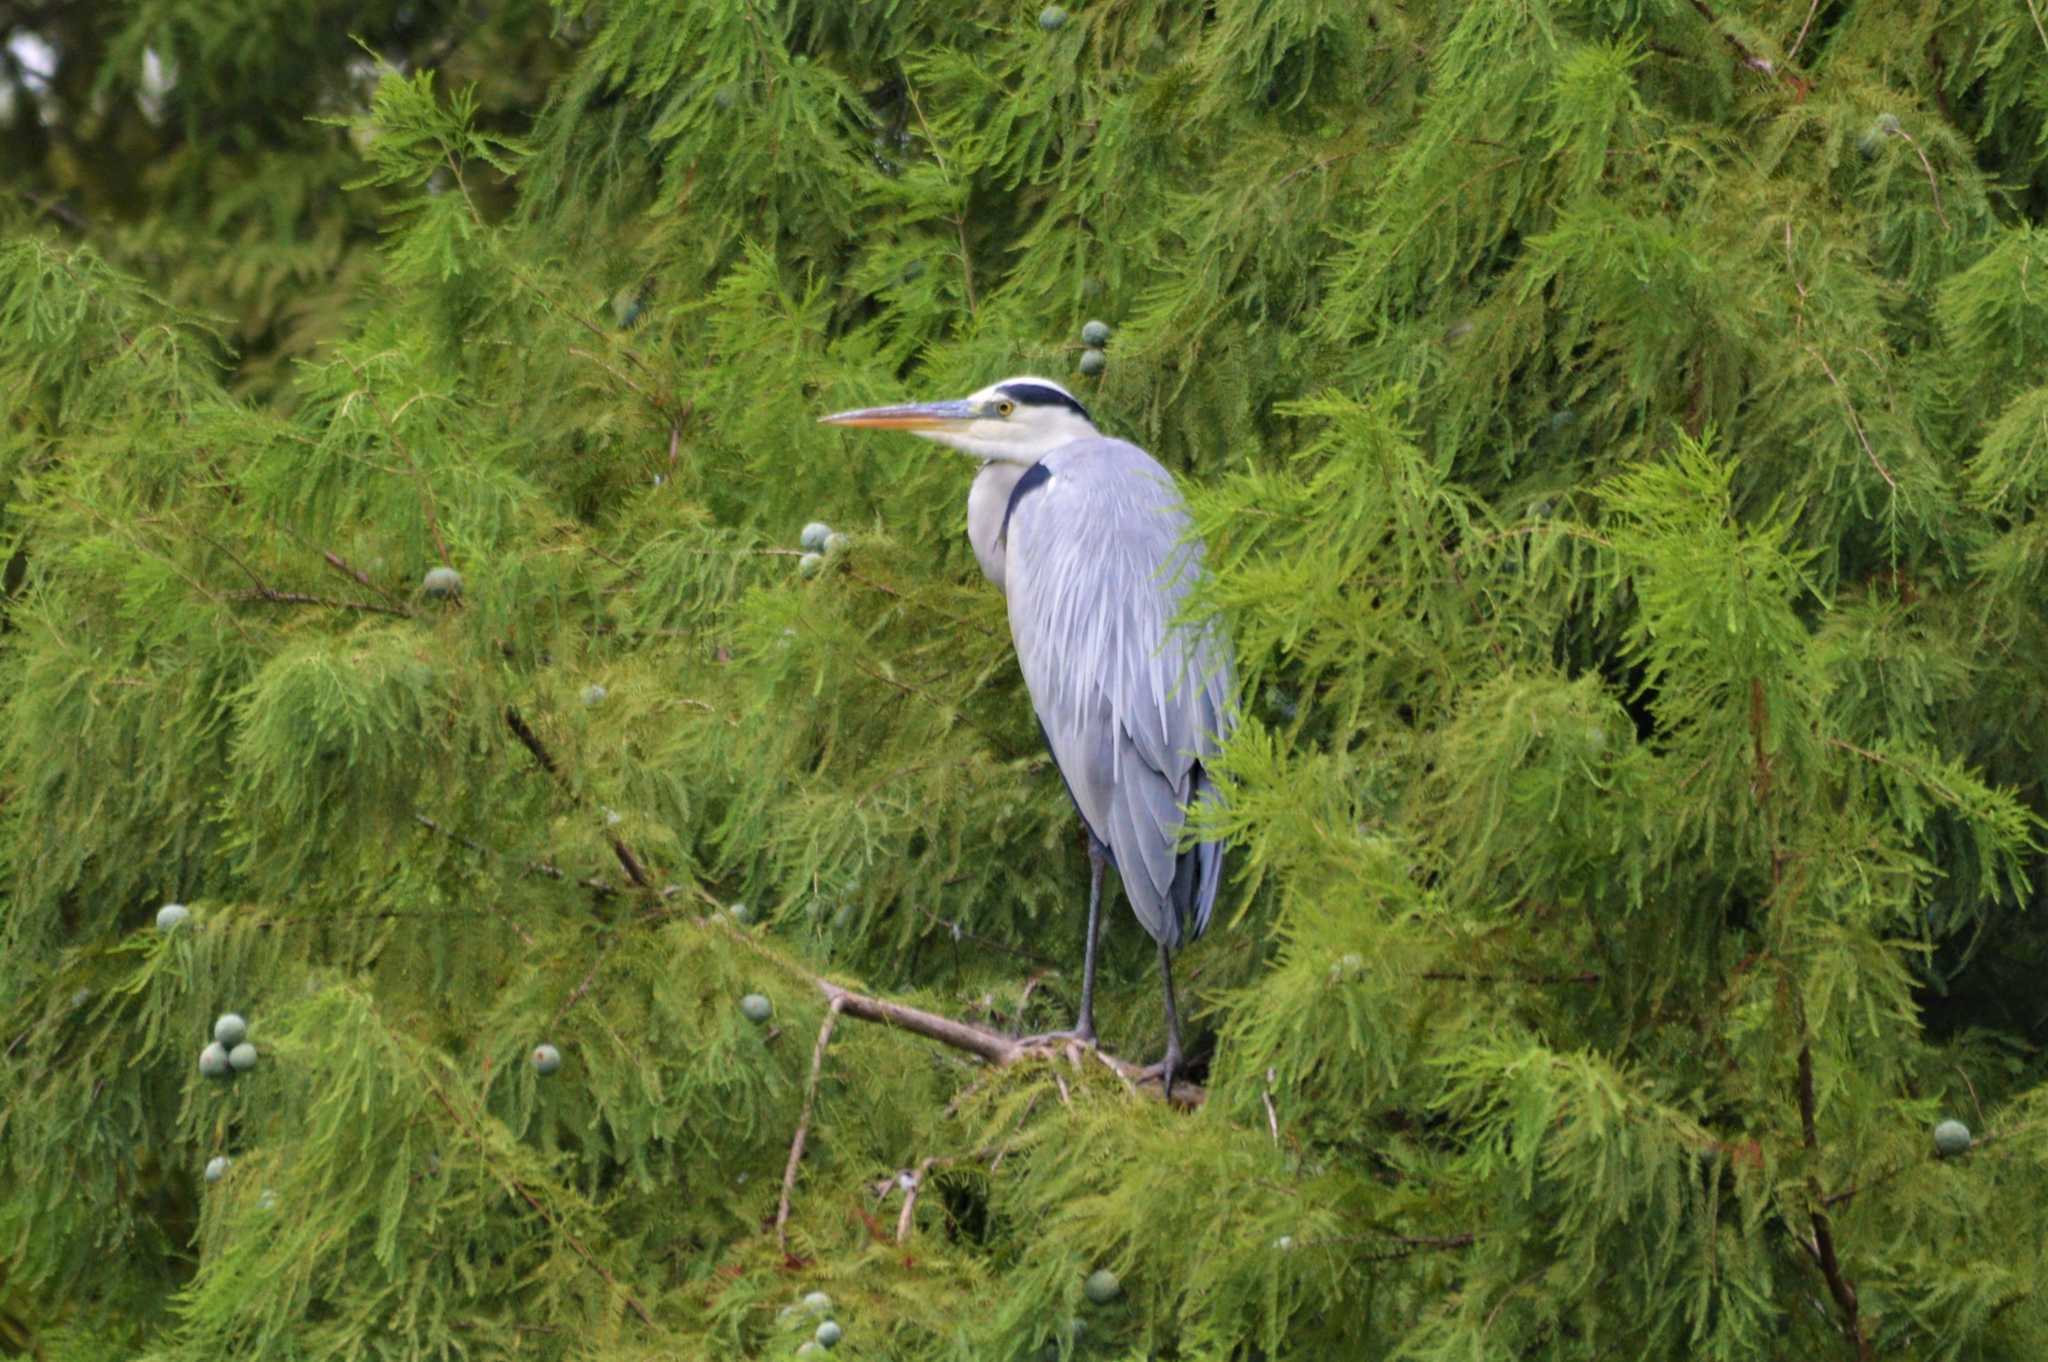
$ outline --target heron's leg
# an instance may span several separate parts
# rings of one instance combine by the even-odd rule
[[[1088,836],[1091,871],[1091,886],[1084,954],[1084,971],[1079,1009],[1074,1031],[1076,1038],[1092,1043],[1096,1038],[1092,1008],[1100,924],[1100,901],[1105,869],[1105,848],[1090,830]]]
[[[1168,1033],[1166,1053],[1158,1068],[1161,1078],[1164,1096],[1170,1101],[1174,1079],[1182,1058],[1179,1022],[1170,967],[1170,952],[1162,941],[1159,946],[1159,957]]]
[[[1091,869],[1091,888],[1084,954],[1084,971],[1080,1004],[1076,1024],[1071,1030],[1042,1033],[1020,1038],[1020,1043],[1028,1045],[1073,1040],[1093,1045],[1097,1040],[1092,1013],[1092,1001],[1100,923],[1100,902],[1107,850],[1090,830],[1088,834]]]

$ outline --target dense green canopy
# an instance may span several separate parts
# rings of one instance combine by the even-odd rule
[[[2048,23],[2041,0],[1530,0],[1468,5],[1329,0],[511,0],[153,1],[2,9],[0,212],[0,1345],[52,1359],[788,1358],[829,1314],[848,1359],[2039,1358],[2048,1348],[2048,924],[2039,913],[2048,794]],[[1019,371],[1053,375],[1183,476],[1215,576],[1197,604],[1235,637],[1245,718],[1222,760],[1232,879],[1211,934],[1180,957],[1200,1104],[1170,1109],[1110,1065],[1049,1055],[1005,1064],[826,1005],[837,987],[1013,1034],[1070,1019],[1088,874],[1082,841],[961,526],[969,463],[931,445],[816,426],[825,410],[965,392]],[[1142,1063],[1163,1038],[1151,944],[1115,905],[1098,1008],[1106,1054]],[[255,1068],[204,1077],[198,1055],[224,1011],[247,1017]],[[796,566],[806,521],[849,537],[812,578]],[[1113,327],[1100,376],[1077,374],[1088,319]],[[1969,1127],[1967,1150],[1937,1154],[1942,1119]]]

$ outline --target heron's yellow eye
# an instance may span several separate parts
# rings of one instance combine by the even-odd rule
[[[1007,399],[999,399],[994,405],[995,412],[998,416],[1006,418],[1012,415],[1015,409],[1015,403]]]

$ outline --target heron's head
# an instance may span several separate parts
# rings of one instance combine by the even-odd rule
[[[983,460],[1031,465],[1049,452],[1075,440],[1099,434],[1083,405],[1060,385],[1046,378],[1023,376],[1002,380],[961,399],[855,410],[824,416],[820,421],[834,425],[904,430],[961,450]]]

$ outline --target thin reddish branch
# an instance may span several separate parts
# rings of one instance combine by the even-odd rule
[[[1873,1355],[1872,1346],[1861,1326],[1859,1304],[1855,1291],[1842,1272],[1830,1218],[1819,1190],[1817,1176],[1809,1172],[1809,1189],[1814,1201],[1809,1214],[1815,1237],[1811,1249],[1831,1295],[1842,1315],[1844,1331],[1852,1342],[1858,1362],[1869,1362]],[[1811,1159],[1817,1156],[1811,1047],[1803,1044],[1798,1057],[1799,1071],[1798,1081],[1804,1143]]]
[[[393,596],[366,574],[342,558],[331,550],[321,549],[324,561],[336,572],[381,595],[388,601],[394,601]]]
[[[783,1179],[775,1222],[778,1246],[784,1254],[788,1254],[787,1227],[796,1178],[813,1116],[825,1053],[842,1008],[841,1000],[835,999],[829,1007],[815,1043],[810,1074],[798,1124],[792,1141]]]
[[[1813,1239],[1807,1244],[1841,1316],[1844,1333],[1851,1342],[1859,1362],[1870,1362],[1873,1348],[1861,1325],[1858,1297],[1843,1272],[1819,1176],[1817,1109],[1810,1026],[1796,982],[1787,971],[1786,983],[1793,1017],[1800,1038],[1795,1083],[1796,1099],[1800,1116],[1802,1146],[1806,1153],[1806,1182]],[[1776,809],[1771,800],[1773,786],[1771,760],[1764,741],[1769,722],[1767,698],[1760,678],[1752,678],[1749,717],[1752,731],[1756,796],[1770,827],[1772,900],[1775,912],[1789,911],[1784,882],[1785,853],[1780,845]]]

